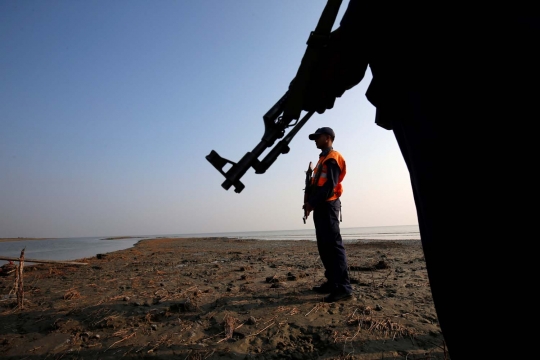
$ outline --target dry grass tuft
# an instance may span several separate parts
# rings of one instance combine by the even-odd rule
[[[394,322],[389,318],[381,319],[376,319],[372,317],[368,316],[367,317],[361,316],[351,318],[348,322],[349,325],[358,325],[359,329],[364,329],[369,331],[373,333],[378,333],[383,335],[387,337],[391,337],[392,339],[408,337],[414,338],[416,336],[416,332],[412,329],[407,328],[403,326],[398,323]]]
[[[72,288],[67,290],[63,297],[64,300],[70,300],[82,298],[79,292],[74,288]]]
[[[61,270],[57,268],[53,267],[49,268],[49,275],[52,276],[62,276],[66,274]]]

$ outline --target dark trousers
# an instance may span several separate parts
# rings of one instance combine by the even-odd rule
[[[328,282],[334,285],[337,289],[348,292],[352,292],[352,288],[350,284],[345,248],[344,248],[339,226],[339,216],[341,204],[340,199],[331,201],[327,201],[317,206],[313,212],[313,216],[316,233],[317,244],[320,257],[325,269],[325,276]]]
[[[440,89],[408,93],[408,101],[400,106],[378,109],[379,115],[392,118],[394,133],[409,171],[419,224],[421,238],[432,295],[439,323],[452,360],[508,357],[514,350],[512,344],[522,341],[520,333],[511,330],[492,336],[490,342],[498,346],[484,346],[477,342],[480,332],[490,329],[511,329],[516,326],[513,319],[504,315],[498,316],[489,309],[504,308],[510,303],[520,304],[526,301],[528,295],[506,291],[501,284],[502,278],[517,279],[522,276],[520,264],[529,263],[527,251],[520,251],[520,244],[537,231],[525,207],[521,204],[532,196],[538,186],[531,164],[536,164],[536,131],[531,131],[533,122],[540,120],[538,66],[540,59],[533,45],[538,43],[540,36],[525,32],[519,36],[510,37],[510,43],[499,42],[493,53],[476,54],[477,63],[469,61],[467,68],[460,69],[462,78],[457,84],[445,83]],[[494,239],[516,240],[515,245],[496,246]],[[472,319],[484,330],[470,323]],[[525,39],[521,44],[515,39]]]

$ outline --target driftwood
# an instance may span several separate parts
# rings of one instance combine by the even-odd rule
[[[49,260],[31,259],[25,258],[24,260],[25,262],[42,263],[52,263],[59,264],[78,265],[88,265],[87,263],[75,262],[67,261]],[[15,261],[19,261],[20,258],[16,257],[4,257],[0,256],[0,260]]]
[[[24,307],[24,298],[23,279],[24,257],[25,248],[23,248],[21,252],[19,260],[19,264],[17,267],[15,286],[16,297],[17,297],[18,308],[22,310]]]

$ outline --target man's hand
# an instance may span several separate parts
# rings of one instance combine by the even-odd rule
[[[355,86],[363,79],[368,63],[367,59],[361,50],[361,45],[360,40],[351,35],[343,34],[340,27],[330,34],[330,38],[328,46],[323,50],[320,57],[313,67],[309,80],[304,93],[304,98],[302,110],[309,111],[315,111],[320,114],[324,113],[328,109],[332,109],[334,105],[336,98],[340,97],[348,90]]]

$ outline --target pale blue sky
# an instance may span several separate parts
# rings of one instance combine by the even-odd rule
[[[5,1],[0,4],[0,237],[60,237],[203,233],[216,232],[282,230],[314,228],[311,220],[303,225],[302,212],[304,172],[310,160],[316,162],[319,151],[306,136],[321,126],[331,126],[336,132],[334,148],[344,155],[349,170],[344,182],[342,227],[401,225],[415,225],[417,221],[408,173],[392,133],[374,125],[374,109],[364,94],[371,78],[369,71],[363,82],[336,101],[335,109],[312,117],[290,144],[291,152],[281,156],[263,176],[250,169],[242,179],[245,189],[239,194],[221,187],[224,177],[204,158],[212,149],[235,163],[259,142],[264,130],[262,116],[286,91],[299,66],[310,31],[314,29],[326,2],[321,0],[269,1],[228,0],[126,1]],[[347,5],[344,0],[336,25]]]

